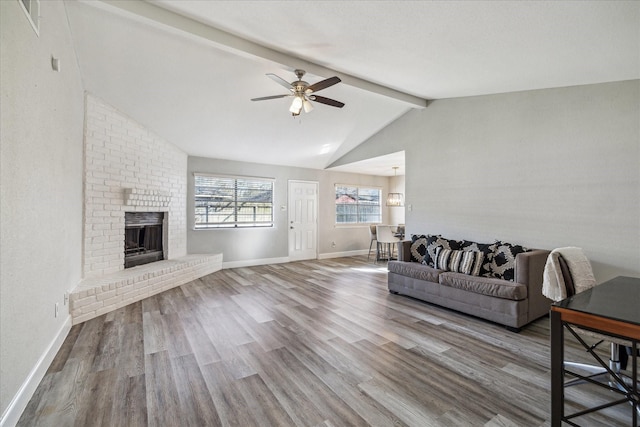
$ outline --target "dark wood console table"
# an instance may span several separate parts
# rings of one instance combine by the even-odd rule
[[[630,426],[638,426],[640,399],[640,392],[638,388],[638,345],[640,341],[640,278],[626,277],[620,276],[552,305],[550,314],[551,340],[551,391],[552,427],[560,427],[563,421],[570,425],[577,426],[573,419],[585,414],[623,403],[630,405]],[[632,385],[626,384],[619,376],[612,376],[612,381],[620,382],[618,389],[612,390],[612,396],[619,399],[612,402],[572,414],[564,414],[564,329],[572,325],[631,341],[632,345],[632,355],[629,361],[632,365],[632,376],[634,380]],[[612,374],[608,366],[598,357],[597,361]]]

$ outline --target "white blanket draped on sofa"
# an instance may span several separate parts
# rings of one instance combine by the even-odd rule
[[[596,281],[592,269],[591,264],[581,248],[575,247],[565,247],[554,249],[548,256],[543,274],[543,281],[542,294],[555,301],[559,301],[567,297],[566,288],[559,262],[559,255],[566,261],[573,280],[576,294],[584,291],[596,285]]]

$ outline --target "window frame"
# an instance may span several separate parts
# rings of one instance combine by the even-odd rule
[[[383,188],[378,186],[368,185],[350,184],[336,183],[334,186],[334,202],[335,206],[334,215],[335,226],[340,227],[361,226],[375,224],[382,224],[383,208],[382,192]],[[356,199],[354,204],[356,207],[356,213],[354,214],[356,218],[356,222],[338,222],[338,215],[346,215],[338,212],[338,206],[347,204],[337,202],[338,196],[338,188],[343,187],[356,189],[357,193]],[[374,190],[378,192],[378,205],[368,205],[371,206],[377,206],[378,210],[378,221],[361,221],[360,218],[362,214],[359,207],[364,205],[359,202],[359,195],[361,190],[367,190],[369,191]]]
[[[193,199],[194,213],[193,217],[194,223],[194,230],[199,231],[204,230],[249,229],[272,228],[275,226],[275,204],[274,200],[275,186],[275,178],[262,177],[242,176],[220,174],[193,172],[194,181],[193,185],[194,193]],[[203,206],[198,206],[198,196],[202,197],[207,195],[198,191],[198,182],[199,178],[206,178],[233,181],[233,186],[209,187],[216,188],[221,192],[228,191],[233,191],[232,199],[227,203],[232,203],[233,207],[227,206],[228,210],[226,215],[233,215],[234,221],[228,221],[198,222],[198,217],[203,215],[197,211]],[[269,215],[269,213],[254,214],[254,221],[247,221],[239,220],[239,216],[246,215],[241,213],[241,208],[247,206],[238,206],[244,203],[238,193],[244,189],[248,191],[257,190],[250,185],[246,186],[238,186],[238,181],[246,181],[250,183],[261,185],[270,184],[270,201],[266,203],[266,207],[270,212],[270,219],[266,221],[256,221],[256,215]]]

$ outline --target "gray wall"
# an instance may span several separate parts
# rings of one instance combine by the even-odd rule
[[[352,151],[336,164],[358,160],[385,153],[390,145],[406,151],[406,220],[408,233],[439,233],[448,237],[490,242],[496,239],[547,249],[565,246],[582,246],[592,262],[598,282],[619,275],[640,276],[640,80],[622,82],[433,101],[425,110],[413,110]]]
[[[288,256],[288,236],[287,211],[281,211],[280,206],[287,206],[288,180],[298,180],[315,181],[319,182],[318,249],[320,257],[369,249],[369,234],[367,226],[352,226],[344,227],[335,225],[335,200],[334,187],[335,183],[377,186],[383,188],[383,198],[388,191],[389,177],[384,177],[280,166],[275,166],[196,157],[188,157],[188,198],[187,202],[188,234],[188,253],[223,253],[224,265],[236,265],[271,262],[285,261]],[[194,179],[192,174],[197,172],[219,174],[275,178],[274,196],[275,224],[272,228],[198,230],[194,230]],[[389,221],[390,215],[389,208],[383,206],[383,222]],[[336,244],[333,248],[332,241]]]
[[[1,1],[0,5],[1,25],[1,104],[0,182],[1,186],[0,229],[0,413],[4,413],[33,369],[57,338],[63,338],[70,324],[67,307],[64,303],[64,292],[75,287],[80,280],[82,243],[83,95],[80,77],[62,2],[40,2],[42,19],[39,38],[33,31],[17,1]],[[51,55],[61,59],[61,73],[54,72],[51,67]],[[54,317],[54,304],[59,303],[60,311],[58,318]]]

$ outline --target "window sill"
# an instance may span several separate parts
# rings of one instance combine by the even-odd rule
[[[334,224],[334,228],[346,229],[347,228],[364,228],[368,229],[370,226],[370,224],[339,224]],[[372,225],[382,225],[380,224],[371,224]]]

